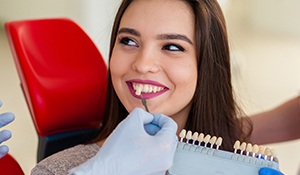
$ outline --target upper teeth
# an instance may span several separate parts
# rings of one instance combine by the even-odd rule
[[[150,93],[154,92],[155,93],[160,91],[164,89],[165,88],[157,86],[146,84],[141,84],[133,83],[133,88],[136,92],[136,95],[141,95],[141,92],[146,93]]]

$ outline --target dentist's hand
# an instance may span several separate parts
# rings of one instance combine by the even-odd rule
[[[284,174],[280,172],[270,168],[261,168],[259,172],[259,175],[284,175]]]
[[[5,145],[1,145],[2,143],[3,142],[9,139],[10,137],[11,139],[11,132],[8,130],[4,130],[0,131],[0,158],[1,158],[7,154],[9,150],[7,146]],[[3,113],[1,114],[0,115],[0,128],[8,124],[13,121],[15,117],[14,118],[14,114],[10,113]],[[0,107],[2,106],[2,102],[0,100]]]
[[[121,122],[106,140],[98,153],[92,158],[87,161],[83,164],[69,171],[69,174],[84,175],[82,174],[89,175],[131,175],[135,174],[152,175],[163,175],[172,165],[173,160],[178,140],[176,135],[177,125],[171,118],[161,114],[151,114],[140,108],[135,108],[128,116],[128,117]]]

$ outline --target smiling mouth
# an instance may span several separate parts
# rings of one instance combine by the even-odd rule
[[[144,94],[151,93],[157,93],[163,91],[165,88],[164,87],[147,84],[133,83],[132,82],[132,86],[134,90],[136,95],[141,95],[141,93],[146,93]]]

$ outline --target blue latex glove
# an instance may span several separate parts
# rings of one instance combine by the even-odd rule
[[[168,169],[172,166],[174,156],[178,140],[176,135],[177,125],[171,118],[161,114],[151,114],[140,108],[135,108],[128,116],[128,117],[121,122],[106,140],[98,153],[92,158],[87,161],[83,164],[69,171],[69,174],[84,175],[131,175],[141,174],[146,175],[164,175]]]
[[[261,168],[259,172],[259,175],[284,175],[284,174],[280,172],[273,169],[264,167],[265,168]]]
[[[15,117],[14,118],[14,114],[8,112],[6,113],[0,114],[0,128],[8,124],[13,121]],[[11,139],[11,132],[8,130],[2,130],[4,131],[0,131],[0,144],[5,141],[9,139],[10,137]],[[9,150],[7,146],[5,145],[1,145],[0,148],[0,158],[1,158],[7,154]],[[0,101],[0,108],[2,105],[2,101]]]

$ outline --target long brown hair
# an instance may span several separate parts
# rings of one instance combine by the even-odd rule
[[[222,137],[223,139],[222,149],[227,150],[231,150],[235,140],[248,141],[252,130],[251,123],[246,126],[251,126],[245,134],[242,123],[238,118],[242,113],[235,102],[231,82],[230,55],[226,27],[225,20],[221,8],[216,0],[181,0],[189,5],[194,15],[195,21],[195,33],[198,68],[198,78],[196,90],[192,102],[192,106],[184,129]],[[114,129],[128,114],[128,112],[120,101],[114,90],[111,80],[111,75],[109,69],[108,77],[106,106],[104,119],[103,119],[101,131],[96,140],[98,141],[106,138]],[[115,43],[120,22],[124,13],[133,0],[123,0],[116,15],[112,31],[109,57],[111,57],[112,51]]]

